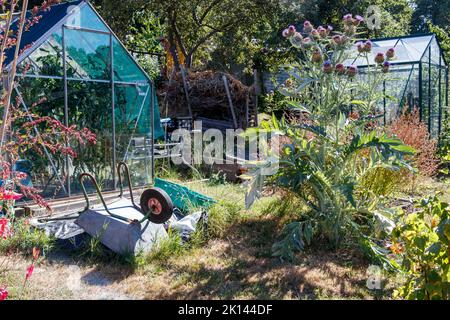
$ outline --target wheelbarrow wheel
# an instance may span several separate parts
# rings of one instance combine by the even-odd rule
[[[173,213],[173,204],[171,199],[169,195],[163,190],[159,188],[151,188],[144,191],[141,196],[140,201],[141,208],[144,215],[148,215],[148,219],[152,222],[158,224],[162,224],[169,220]]]

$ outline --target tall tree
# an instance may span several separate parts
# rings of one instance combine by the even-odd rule
[[[430,21],[433,25],[444,29],[448,32],[450,28],[450,0],[414,0],[415,10],[412,19],[412,25],[413,31],[418,32],[427,32],[428,28],[427,21]]]

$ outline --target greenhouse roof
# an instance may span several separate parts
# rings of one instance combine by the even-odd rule
[[[22,36],[22,40],[20,46],[21,51],[25,48],[31,45],[37,41],[54,27],[54,25],[61,21],[65,17],[67,16],[71,8],[79,5],[84,0],[77,0],[70,2],[65,2],[60,4],[54,5],[50,7],[51,9],[44,12],[40,12],[39,15],[42,17],[38,23],[31,26],[28,31],[24,32]],[[15,51],[15,47],[13,47],[8,50],[5,50],[5,65],[8,66],[13,60]],[[19,17],[17,16],[13,22],[10,30],[17,31],[18,29]],[[31,12],[27,12],[27,18],[31,17]]]
[[[418,63],[425,56],[428,49],[431,45],[431,62],[435,64],[440,64],[440,58],[443,64],[445,64],[445,60],[441,52],[439,44],[434,34],[423,34],[419,35],[411,35],[402,37],[378,39],[372,40],[373,45],[372,50],[369,56],[369,64],[373,63],[375,55],[380,52],[385,53],[390,48],[395,48],[395,57],[392,63],[395,64],[399,64]],[[368,64],[365,57],[357,56],[347,60],[345,64],[352,64],[360,67],[364,67]],[[354,47],[356,50],[356,43]]]

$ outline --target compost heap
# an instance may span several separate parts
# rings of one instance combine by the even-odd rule
[[[201,117],[218,120],[223,120],[232,121],[232,116],[230,111],[229,102],[223,80],[223,74],[227,77],[231,96],[238,124],[245,118],[246,103],[248,98],[250,103],[253,96],[254,87],[249,87],[230,75],[225,73],[209,71],[202,72],[191,72],[186,76],[189,90],[189,98],[194,118]],[[167,81],[163,89],[166,96],[160,101],[166,101],[162,107],[162,115],[169,117],[189,116],[189,112],[181,73],[177,73],[171,81]]]

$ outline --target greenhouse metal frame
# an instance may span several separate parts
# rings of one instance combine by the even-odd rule
[[[52,116],[68,125],[75,124],[93,130],[98,136],[98,145],[94,147],[87,147],[76,150],[80,157],[72,161],[68,156],[63,159],[55,159],[44,147],[45,159],[29,152],[25,157],[33,166],[33,181],[42,189],[45,196],[57,197],[78,194],[81,190],[76,178],[82,172],[87,171],[93,173],[101,183],[102,190],[114,190],[117,185],[117,178],[114,169],[118,161],[127,161],[138,186],[148,184],[154,179],[154,160],[153,155],[154,141],[163,135],[154,85],[152,81],[89,2],[85,0],[80,0],[52,6],[50,11],[42,13],[42,21],[24,32],[20,46],[23,51],[19,58],[16,79],[15,93],[26,112],[31,108],[39,109],[39,114]],[[6,73],[4,77],[4,85],[8,80],[14,53],[7,51],[5,57]],[[41,97],[45,97],[49,100],[36,106],[36,100]],[[35,127],[37,137],[44,128]],[[12,29],[17,26],[18,17]]]

